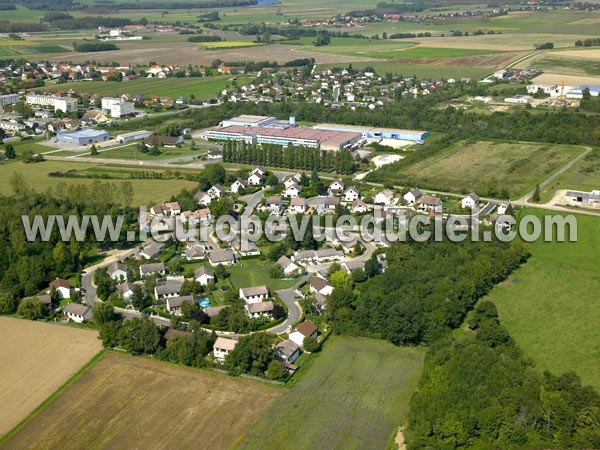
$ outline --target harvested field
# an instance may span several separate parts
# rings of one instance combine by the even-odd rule
[[[566,57],[571,57],[591,59],[600,59],[600,48],[595,49],[575,50],[570,50],[553,53],[553,55],[557,56]]]
[[[567,75],[560,73],[544,73],[534,79],[534,82],[539,83],[550,83],[560,85],[564,80],[565,85],[577,86],[583,84],[600,84],[600,77],[586,76]]]
[[[402,63],[409,63],[442,66],[482,67],[487,67],[496,68],[494,67],[505,65],[526,55],[526,53],[514,53],[504,52],[502,53],[485,54],[447,58],[422,58],[411,60],[403,60]]]
[[[119,43],[120,50],[100,52],[95,52],[93,56],[96,61],[106,63],[114,61],[122,61],[134,65],[146,65],[151,61],[155,61],[161,64],[192,65],[209,65],[217,58],[226,61],[263,60],[275,61],[282,63],[298,58],[309,58],[314,57],[317,62],[349,62],[370,59],[358,57],[322,53],[298,49],[303,45],[296,46],[281,44],[240,48],[209,50],[198,44],[186,42],[154,42],[148,43]],[[77,63],[82,63],[90,59],[90,53],[61,53],[59,58]],[[36,55],[31,55],[32,60],[36,60]],[[53,55],[43,55],[47,59]]]
[[[102,349],[102,345],[98,339],[96,331],[61,326],[6,317],[0,317],[0,357],[3,369],[0,383],[0,435],[5,434],[17,425]]]
[[[50,405],[36,416],[4,446],[8,449],[42,448],[79,449],[84,448],[139,449],[193,448],[228,449],[243,436],[262,413],[283,390],[246,379],[234,379],[224,375],[161,362],[149,358],[137,357],[110,352],[104,355],[95,365],[72,384]]]

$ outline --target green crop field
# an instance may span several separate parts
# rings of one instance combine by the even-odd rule
[[[593,385],[596,389],[600,389],[600,328],[600,311],[597,307],[600,289],[600,218],[576,214],[578,233],[577,243],[536,242],[531,245],[532,256],[528,262],[512,274],[507,281],[496,286],[485,299],[492,301],[497,305],[501,321],[519,345],[541,368],[550,370],[557,374],[574,369],[580,376],[584,383]],[[539,217],[551,211],[528,209],[523,213],[533,213]]]
[[[222,41],[218,42],[207,42],[200,44],[203,47],[210,50],[214,50],[234,48],[259,46],[259,44],[249,41]]]
[[[561,57],[559,52],[550,53],[541,58],[531,61],[530,66],[552,73],[559,73],[567,75],[581,75],[600,76],[600,59],[577,58],[573,57]]]
[[[335,336],[326,341],[322,352],[311,364],[304,374],[302,368],[298,382],[286,393],[274,401],[271,407],[262,415],[237,448],[242,449],[314,449],[318,448],[339,449],[383,449],[391,442],[399,426],[405,425],[410,397],[417,388],[422,368],[424,350],[417,348],[399,348],[385,341]]]
[[[490,180],[495,178],[498,189],[506,189],[512,198],[525,194],[549,174],[584,150],[582,148],[571,146],[543,144],[512,143],[479,141],[465,142],[461,141],[431,156],[404,168],[398,168],[402,163],[396,163],[385,166],[378,171],[386,181],[407,185],[459,193],[474,191],[482,193],[488,191]]]
[[[367,62],[353,62],[352,67],[358,70],[364,70],[365,67],[373,67],[378,74],[392,73],[396,74],[400,74],[406,77],[416,76],[418,78],[446,79],[453,78],[469,78],[477,80],[491,74],[493,70],[489,68],[481,67],[453,66],[448,66],[425,64],[412,64],[394,61],[369,61]],[[319,64],[319,68],[343,67],[345,64],[335,63]]]
[[[7,195],[12,193],[10,182],[13,173],[17,172],[23,175],[27,184],[36,191],[42,192],[61,183],[67,185],[89,185],[93,183],[94,179],[82,179],[55,177],[49,177],[49,173],[58,171],[79,170],[86,170],[97,167],[97,165],[88,163],[49,161],[27,164],[17,161],[0,165],[0,194]],[[130,179],[134,189],[133,203],[137,205],[166,200],[173,194],[180,192],[184,188],[194,188],[196,183],[177,179],[155,180],[146,180]],[[118,180],[102,180],[100,181],[119,184],[123,182]]]
[[[124,82],[104,82],[100,81],[88,82],[73,82],[46,86],[42,89],[49,92],[65,92],[72,89],[78,92],[100,95],[118,95],[126,93],[132,95],[141,95],[146,97],[157,96],[167,96],[173,98],[183,96],[189,98],[192,94],[198,99],[204,99],[213,98],[227,86],[231,85],[230,76],[220,76],[218,77],[194,78],[167,78],[163,79],[153,78],[145,78]],[[237,83],[240,85],[251,80],[247,77],[239,77]]]

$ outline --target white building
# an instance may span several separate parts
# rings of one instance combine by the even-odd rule
[[[469,195],[462,199],[461,204],[462,208],[468,208],[473,209],[478,207],[480,202],[480,199],[478,195],[474,193],[470,193]]]
[[[258,286],[244,288],[240,288],[239,293],[239,298],[245,300],[246,304],[257,303],[261,302],[269,297],[269,292],[266,286],[262,285]]]
[[[110,112],[111,117],[118,118],[128,115],[134,114],[134,102],[128,102],[121,98],[104,97],[102,100],[102,110]]]
[[[217,337],[217,338],[213,347],[213,354],[215,359],[222,362],[229,353],[234,350],[234,349],[238,341],[235,340],[221,337]]]
[[[0,107],[4,107],[4,106],[17,103],[19,100],[19,96],[16,94],[7,94],[5,95],[0,95]]]
[[[92,309],[86,306],[80,304],[74,303],[69,303],[62,309],[67,319],[77,323],[81,323],[88,320],[92,319]]]
[[[128,133],[120,134],[116,136],[117,143],[125,143],[133,141],[145,139],[151,135],[151,132],[144,130],[139,130],[141,131],[136,131]]]
[[[68,97],[59,97],[54,95],[50,95],[28,94],[26,97],[26,103],[32,105],[49,106],[53,107],[55,111],[69,112],[73,111],[77,111],[77,99]]]

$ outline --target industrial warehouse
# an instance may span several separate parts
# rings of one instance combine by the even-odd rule
[[[279,121],[274,117],[244,115],[222,121],[219,128],[208,130],[203,134],[206,139],[244,141],[250,144],[268,144],[302,146],[333,151],[344,149],[355,149],[364,142],[371,141],[379,142],[384,139],[409,141],[418,143],[422,143],[429,135],[428,131],[407,130],[328,124],[317,125],[311,128],[307,127],[296,126],[295,117],[290,117],[289,121]]]

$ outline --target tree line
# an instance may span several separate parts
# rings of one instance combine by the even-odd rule
[[[318,148],[291,145],[285,146],[266,144],[259,145],[253,144],[248,144],[244,141],[227,140],[223,145],[223,162],[263,165],[275,167],[332,172],[343,174],[350,174],[354,172],[355,165],[349,150],[332,151],[323,151]]]

